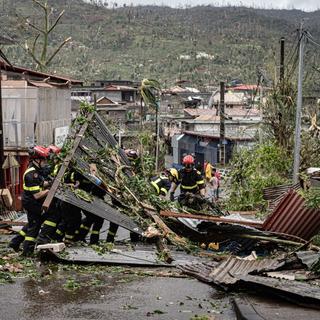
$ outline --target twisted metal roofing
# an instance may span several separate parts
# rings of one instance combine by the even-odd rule
[[[309,240],[320,231],[320,210],[306,207],[304,199],[294,190],[289,190],[280,201],[272,214],[268,216],[262,226],[262,230],[290,235],[301,238],[305,240]]]

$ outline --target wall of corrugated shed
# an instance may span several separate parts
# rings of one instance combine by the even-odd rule
[[[54,129],[58,127],[68,126],[71,122],[71,106],[70,89],[43,88],[38,88],[38,118],[36,134],[37,139],[37,143],[42,144],[49,144],[53,143],[54,139]]]
[[[35,136],[34,129],[37,116],[37,88],[29,87],[4,87],[2,90],[3,117],[4,135],[4,147],[27,147],[33,144]]]
[[[11,86],[2,88],[3,106],[4,147],[8,148],[27,148],[35,144],[49,144],[53,143],[54,131],[55,128],[70,125],[71,119],[71,102],[69,89],[47,88],[41,88],[19,85],[19,87]]]

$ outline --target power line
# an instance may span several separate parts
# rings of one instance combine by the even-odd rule
[[[313,37],[310,35],[308,34],[310,33],[306,33],[306,36],[309,42],[310,41],[312,43],[316,46],[320,48],[320,44],[314,40],[313,41]]]

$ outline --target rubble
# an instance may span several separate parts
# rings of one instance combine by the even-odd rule
[[[144,168],[134,168],[145,175],[142,180],[140,173],[135,173],[128,158],[98,114],[89,109],[76,122],[71,134],[64,147],[64,156],[61,166],[43,206],[46,210],[54,197],[112,222],[140,236],[153,240],[153,245],[137,246],[133,249],[126,246],[77,246],[65,248],[60,243],[38,246],[42,259],[71,264],[97,264],[171,268],[178,267],[183,273],[196,278],[211,285],[215,285],[227,290],[235,290],[246,288],[266,289],[277,295],[299,304],[315,307],[320,298],[318,288],[309,284],[307,280],[318,279],[320,251],[306,251],[310,248],[309,241],[320,229],[320,210],[306,208],[304,199],[296,192],[298,185],[287,185],[265,190],[265,197],[273,202],[274,208],[264,221],[253,219],[221,210],[219,205],[212,203],[204,203],[203,209],[198,211],[177,207],[169,201],[159,199],[148,186],[148,175]],[[76,190],[64,183],[63,178],[68,169],[75,170],[97,187],[102,189],[107,193],[104,199]],[[20,264],[5,263],[1,265],[0,271],[19,272]],[[226,255],[215,260],[210,253],[225,251]],[[285,256],[279,254],[287,246],[296,250]],[[91,165],[95,166],[100,182],[90,174]],[[230,254],[239,254],[250,253],[253,249],[257,251],[244,259]],[[276,258],[261,258],[277,251]],[[7,226],[6,221],[0,221],[1,225]],[[11,221],[12,226],[20,221]],[[307,283],[300,283],[301,279]],[[200,245],[206,250],[201,250]]]

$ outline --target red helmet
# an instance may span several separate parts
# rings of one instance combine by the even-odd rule
[[[31,148],[29,150],[29,155],[31,159],[47,159],[49,157],[49,153],[48,149],[42,146],[38,146],[38,145]]]
[[[57,155],[58,154],[61,152],[61,148],[58,147],[54,145],[49,145],[47,148],[47,149],[49,153],[53,153]]]
[[[189,166],[194,165],[195,159],[194,161],[194,157],[190,155],[186,155],[183,159],[182,164],[186,166]]]

